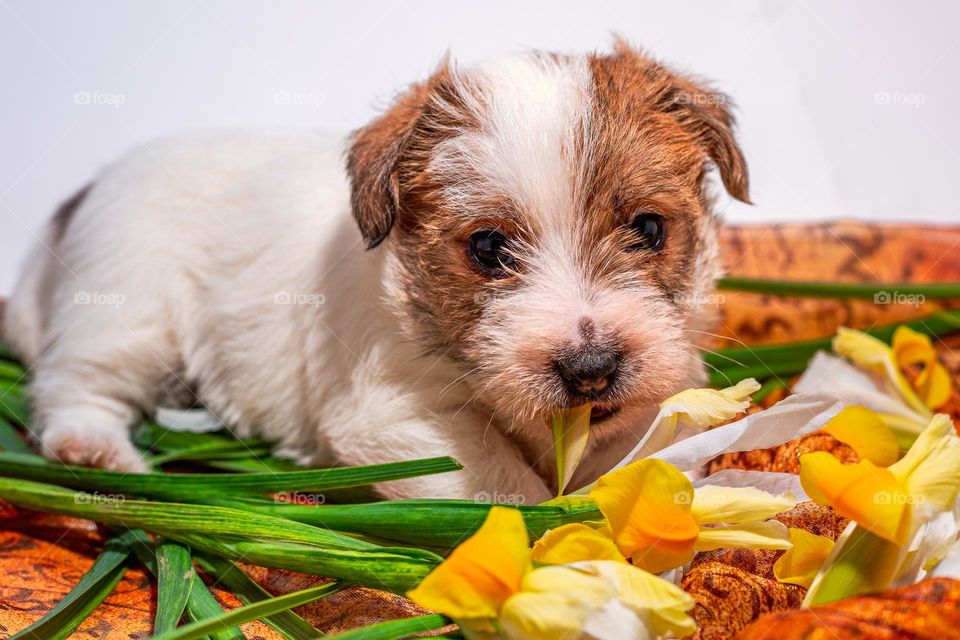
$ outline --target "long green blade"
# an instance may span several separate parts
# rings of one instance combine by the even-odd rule
[[[189,624],[155,637],[153,640],[193,640],[204,637],[221,628],[235,625],[266,617],[313,601],[331,594],[340,589],[338,584],[325,584],[319,586],[299,591],[236,608],[215,617]]]
[[[909,283],[851,283],[799,281],[730,277],[718,279],[717,288],[722,289],[782,296],[816,297],[823,298],[862,298],[882,301],[893,294],[905,296],[921,296],[925,298],[936,299],[960,298],[960,283],[931,283],[927,284]]]
[[[337,488],[361,486],[412,477],[460,470],[461,466],[453,458],[443,457],[366,466],[280,472],[209,474],[181,474],[159,473],[134,474],[53,463],[36,457],[0,451],[0,469],[5,476],[55,483],[75,488],[151,497],[175,501],[186,500],[199,496],[212,496],[220,498],[232,494],[250,494],[259,495],[283,492],[319,492]]]
[[[34,455],[31,449],[19,435],[15,427],[4,418],[0,417],[0,448],[11,452],[29,455]]]
[[[444,616],[437,614],[429,614],[421,616],[379,623],[353,629],[331,637],[337,640],[398,640],[416,634],[441,628],[451,623]]]
[[[26,372],[24,368],[18,364],[0,359],[0,379],[15,383],[19,383],[26,377]]]
[[[11,640],[61,640],[68,637],[83,621],[113,590],[122,577],[126,569],[126,562],[131,552],[131,543],[136,533],[128,532],[117,537],[110,539],[91,567],[74,587],[54,608],[35,623],[11,637]]]
[[[261,499],[249,499],[241,501],[230,501],[223,504],[265,515],[280,517],[321,527],[363,534],[387,540],[448,550],[460,543],[479,528],[493,505],[463,500],[406,500],[344,505],[336,504],[326,505],[287,504]],[[567,497],[541,505],[517,507],[523,515],[532,541],[538,538],[548,530],[571,523],[603,519],[602,514],[593,500],[585,497]]]
[[[188,618],[192,621],[204,620],[222,614],[224,610],[217,601],[198,575],[194,572],[186,610]],[[144,531],[134,530],[139,535],[133,545],[133,550],[139,559],[156,578],[158,571],[154,546]],[[213,640],[247,640],[238,627],[224,628],[212,635]]]
[[[176,627],[182,617],[189,598],[195,572],[191,558],[190,550],[181,544],[167,540],[161,540],[156,547],[158,590],[157,605],[154,628],[154,634],[161,634]]]
[[[0,417],[4,417],[17,424],[24,425],[28,424],[29,418],[29,411],[26,396],[21,386],[0,380]]]
[[[229,590],[245,604],[250,604],[272,598],[271,594],[264,589],[233,563],[220,557],[204,554],[197,557],[198,564],[220,584]],[[317,629],[291,610],[286,610],[264,618],[263,622],[269,625],[287,640],[311,640],[322,637],[324,633]]]
[[[19,506],[91,519],[109,524],[145,529],[197,549],[232,559],[247,559],[254,564],[306,572],[397,592],[402,592],[412,587],[442,559],[438,555],[419,549],[381,547],[340,533],[266,515],[251,519],[249,512],[215,506],[161,503],[111,498],[71,491],[60,487],[28,481],[0,478],[0,497]]]
[[[773,374],[787,376],[801,373],[817,351],[830,351],[832,347],[832,337],[779,344],[721,349],[704,353],[702,357],[712,370],[710,377],[712,385],[725,386],[749,377],[766,378]],[[928,336],[935,337],[960,331],[960,310],[940,311],[920,319],[904,323],[897,323],[871,329],[866,332],[888,343],[897,327],[904,325]]]

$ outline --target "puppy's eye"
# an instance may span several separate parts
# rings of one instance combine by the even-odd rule
[[[502,277],[506,275],[508,269],[514,269],[516,265],[513,256],[509,253],[508,240],[502,233],[492,230],[485,230],[474,233],[469,240],[469,253],[474,262],[486,272],[495,277]]]
[[[629,247],[629,251],[645,250],[659,252],[663,247],[665,236],[665,221],[659,214],[640,212],[633,217],[628,225],[637,239]]]

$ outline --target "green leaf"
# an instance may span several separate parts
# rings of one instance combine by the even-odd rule
[[[275,516],[341,531],[347,531],[408,544],[428,546],[446,551],[450,550],[476,531],[481,526],[493,504],[459,500],[432,499],[387,501],[363,504],[288,504],[262,499],[245,499],[240,501],[227,501],[224,505],[246,510],[259,514]],[[601,520],[603,516],[593,500],[585,497],[566,497],[560,500],[535,506],[518,505],[532,540],[538,539],[547,531],[569,523]]]
[[[270,443],[262,438],[256,437],[241,439],[235,437],[227,431],[222,429],[217,431],[205,432],[180,431],[167,428],[152,422],[144,422],[135,430],[134,441],[139,446],[164,451],[210,445],[217,446],[230,443],[239,443],[246,446],[255,447]]]
[[[50,611],[38,621],[11,637],[11,640],[61,640],[67,638],[83,621],[113,590],[122,577],[127,567],[126,562],[131,552],[135,532],[128,532],[110,539],[91,567],[69,593]]]
[[[437,614],[426,615],[384,622],[357,628],[332,636],[337,640],[396,640],[427,631],[435,630],[451,624],[444,616]]]
[[[551,426],[558,479],[558,495],[562,496],[570,480],[573,476],[585,450],[588,442],[591,411],[592,405],[588,403],[581,406],[555,414],[551,418]]]
[[[17,358],[15,357],[11,348],[4,342],[0,340],[0,359],[16,362]]]
[[[197,460],[196,462],[208,467],[222,471],[239,472],[269,472],[273,473],[290,471],[304,468],[291,461],[277,458],[271,455],[266,455],[256,458],[230,458]],[[333,491],[331,488],[325,491]]]
[[[230,591],[246,604],[262,601],[274,597],[232,562],[216,556],[203,554],[196,557],[200,566],[220,584]],[[291,610],[287,610],[262,619],[287,640],[311,640],[325,635]]]
[[[0,448],[16,453],[28,455],[35,455],[27,443],[20,436],[16,428],[5,419],[0,416]]]
[[[336,584],[325,584],[236,608],[217,616],[188,624],[153,638],[153,640],[193,640],[204,637],[221,628],[236,625],[266,617],[308,603],[336,592],[341,587]]]
[[[819,351],[830,351],[832,347],[832,337],[788,343],[721,349],[704,353],[703,359],[711,370],[710,383],[716,386],[728,386],[750,377],[765,379],[774,375],[787,377],[803,373],[811,358]],[[940,311],[920,319],[905,323],[898,323],[870,329],[866,332],[888,343],[897,327],[904,325],[928,336],[935,337],[955,332],[960,328],[960,310]]]
[[[0,379],[18,384],[25,378],[26,372],[24,368],[18,364],[4,360],[0,360]]]
[[[421,549],[382,547],[333,531],[266,515],[251,519],[249,512],[215,506],[151,502],[125,499],[107,494],[87,494],[37,482],[0,478],[0,497],[19,506],[91,519],[109,524],[144,529],[180,542],[192,548],[233,559],[243,559],[259,565],[311,573],[401,593],[412,587],[442,559],[437,555]]]
[[[461,466],[453,458],[443,457],[366,466],[277,472],[226,474],[181,474],[157,473],[135,474],[54,463],[36,457],[0,451],[0,468],[5,476],[56,483],[75,488],[95,490],[107,493],[120,493],[179,501],[192,500],[201,496],[222,498],[231,494],[267,494],[292,491],[319,492],[335,488],[361,486],[412,477],[459,470]]]
[[[750,397],[754,403],[760,403],[772,393],[787,386],[787,383],[783,380],[779,378],[770,378],[763,383],[760,389],[759,389]]]
[[[203,620],[223,614],[224,610],[220,605],[198,575],[194,572],[186,608],[187,616],[191,621]],[[138,535],[133,545],[133,550],[139,559],[156,578],[158,572],[155,550],[151,541],[142,530],[134,530]],[[230,627],[221,630],[211,635],[214,640],[247,640],[238,627]]]
[[[899,545],[875,535],[860,525],[855,525],[840,537],[808,590],[803,603],[805,607],[820,605],[846,598],[873,592],[879,592],[889,588],[906,551]]]
[[[176,627],[182,617],[189,598],[195,572],[191,558],[190,549],[180,544],[167,540],[162,540],[157,544],[155,552],[157,564],[158,593],[154,630],[154,634],[160,634]]]
[[[28,424],[29,418],[29,412],[26,397],[22,387],[18,385],[5,381],[0,380],[0,417],[4,417],[12,421],[17,424],[24,425]]]
[[[893,292],[907,296],[912,295],[932,299],[960,298],[960,283],[936,283],[928,284],[906,283],[852,283],[796,281],[731,277],[725,277],[718,280],[717,288],[722,289],[782,296],[790,296],[828,298],[860,298],[876,300],[878,296],[888,296]]]

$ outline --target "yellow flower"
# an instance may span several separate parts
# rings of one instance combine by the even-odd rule
[[[787,529],[780,522],[764,520],[792,507],[795,502],[792,497],[777,497],[754,488],[703,487],[695,493],[691,482],[671,464],[655,459],[644,459],[602,476],[590,493],[608,522],[611,536],[620,552],[636,566],[657,573],[680,566],[691,560],[696,552],[724,547],[782,549],[789,548]]]
[[[521,514],[517,510],[503,507],[493,507],[477,532],[461,544],[408,595],[425,608],[467,619],[496,617],[504,601],[519,590],[523,578],[532,568],[526,527]]]
[[[889,466],[899,458],[900,448],[896,435],[883,419],[875,412],[860,406],[848,406],[828,422],[822,430],[851,447],[861,460],[867,460],[879,466]]]
[[[877,536],[901,545],[918,526],[940,511],[951,509],[960,486],[960,442],[949,417],[938,413],[902,459],[886,468],[879,467],[867,460],[844,465],[827,452],[814,452],[801,456],[801,483],[808,495],[820,504],[831,506],[840,514],[853,520]]]
[[[920,365],[921,371],[913,383],[913,387],[930,410],[942,407],[950,397],[952,389],[952,381],[949,373],[939,360],[930,338],[906,326],[901,326],[894,333],[892,347],[896,361],[901,369],[915,365]]]
[[[792,547],[776,561],[773,568],[774,574],[780,582],[798,585],[805,588],[809,587],[833,548],[835,543],[829,538],[811,533],[803,529],[795,528],[790,528],[789,533]]]
[[[606,560],[626,562],[613,540],[608,528],[603,532],[581,523],[571,523],[559,527],[548,532],[534,543],[531,557],[536,563],[565,565],[583,561]]]
[[[944,513],[953,512],[960,487],[960,441],[948,416],[938,413],[921,433],[903,458],[886,468],[879,467],[866,460],[846,466],[825,451],[801,455],[801,483],[810,497],[819,503],[830,506],[856,523],[842,535],[810,587],[805,602],[808,606],[888,587],[909,558],[914,564],[923,565],[928,559],[929,550],[922,552],[909,550],[926,548],[915,543],[922,526]]]
[[[696,631],[696,625],[685,612],[695,606],[692,598],[674,585],[621,561],[584,562],[573,566],[547,566],[533,569],[525,526],[519,510],[494,506],[483,525],[407,595],[421,606],[453,617],[470,638],[505,638],[509,640],[551,640],[604,639],[614,637],[652,638],[656,635],[670,633],[681,638]]]
[[[947,401],[951,392],[951,381],[948,373],[938,360],[929,338],[905,326],[901,326],[895,331],[892,347],[882,341],[865,333],[842,327],[833,341],[833,348],[836,353],[848,358],[857,366],[884,377],[892,391],[898,394],[912,409],[928,419],[932,416],[931,409],[941,406]],[[916,364],[922,365],[921,373],[915,382],[916,389],[906,380],[901,368]]]

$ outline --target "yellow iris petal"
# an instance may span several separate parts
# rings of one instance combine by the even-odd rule
[[[626,561],[609,535],[581,523],[572,523],[551,530],[534,544],[532,557],[535,562],[547,564],[565,565],[583,561],[611,560],[625,563]]]
[[[515,508],[493,507],[479,530],[454,550],[447,559],[426,576],[418,586],[408,593],[408,597],[425,608],[442,613],[454,618],[494,618],[505,601],[519,590],[524,576],[531,568],[530,552],[528,546],[528,536],[522,515]]]
[[[821,504],[833,507],[839,514],[856,522],[879,537],[901,544],[908,531],[906,526],[909,516],[908,506],[910,499],[903,486],[891,470],[877,466],[866,460],[853,464],[843,464],[828,452],[813,452],[800,456],[800,480],[805,491],[812,499]]]
[[[928,516],[922,519],[927,520],[937,512],[952,509],[960,487],[960,439],[956,436],[952,420],[946,414],[937,414],[901,461],[889,468],[905,484],[914,504]]]
[[[903,399],[911,408],[925,416],[930,416],[929,408],[918,396],[900,371],[893,349],[882,341],[868,334],[841,326],[833,341],[833,351],[849,359],[858,366],[879,375],[886,377],[894,391],[900,394]]]
[[[693,487],[689,480],[672,465],[656,459],[646,459],[635,462],[601,477],[590,493],[608,521],[615,543],[624,556],[631,559],[636,566],[657,573],[679,566],[692,559],[694,552],[693,546],[701,528],[691,514]]]
[[[723,422],[746,410],[750,405],[750,396],[760,388],[760,384],[750,377],[734,386],[720,390],[705,388],[693,388],[682,391],[664,401],[661,406],[665,413],[671,415],[682,414],[690,421],[700,427],[706,428]]]
[[[723,548],[779,549],[787,549],[791,547],[786,526],[778,521],[769,521],[744,523],[703,528],[695,543],[695,551],[705,551]]]
[[[520,592],[507,599],[500,614],[500,623],[508,638],[522,638],[526,640],[560,640],[580,637],[584,621],[590,611],[601,607],[615,596],[613,588],[604,581],[576,570],[565,567],[554,566],[538,568],[528,573],[523,579]]]
[[[892,347],[895,359],[900,368],[916,365],[921,365],[921,371],[914,383],[914,387],[928,408],[935,409],[941,407],[948,401],[952,391],[952,381],[949,373],[939,360],[930,338],[906,326],[901,326],[894,333]]]
[[[791,509],[796,503],[795,497],[789,494],[777,496],[753,487],[724,487],[708,485],[697,489],[692,504],[691,512],[695,520],[700,524],[742,523],[768,519],[779,513]]]
[[[551,429],[554,443],[555,459],[558,478],[558,495],[562,496],[568,484],[572,478],[579,464],[588,442],[590,426],[591,404],[588,403],[579,407],[561,412],[551,417]]]
[[[780,582],[798,585],[808,589],[834,546],[834,541],[829,538],[811,533],[803,529],[791,528],[789,534],[792,547],[776,561],[773,568],[774,574]]]
[[[833,418],[822,430],[852,448],[859,457],[880,466],[886,467],[895,462],[899,457],[900,448],[895,434],[878,414],[866,408],[857,406],[848,406]]]

